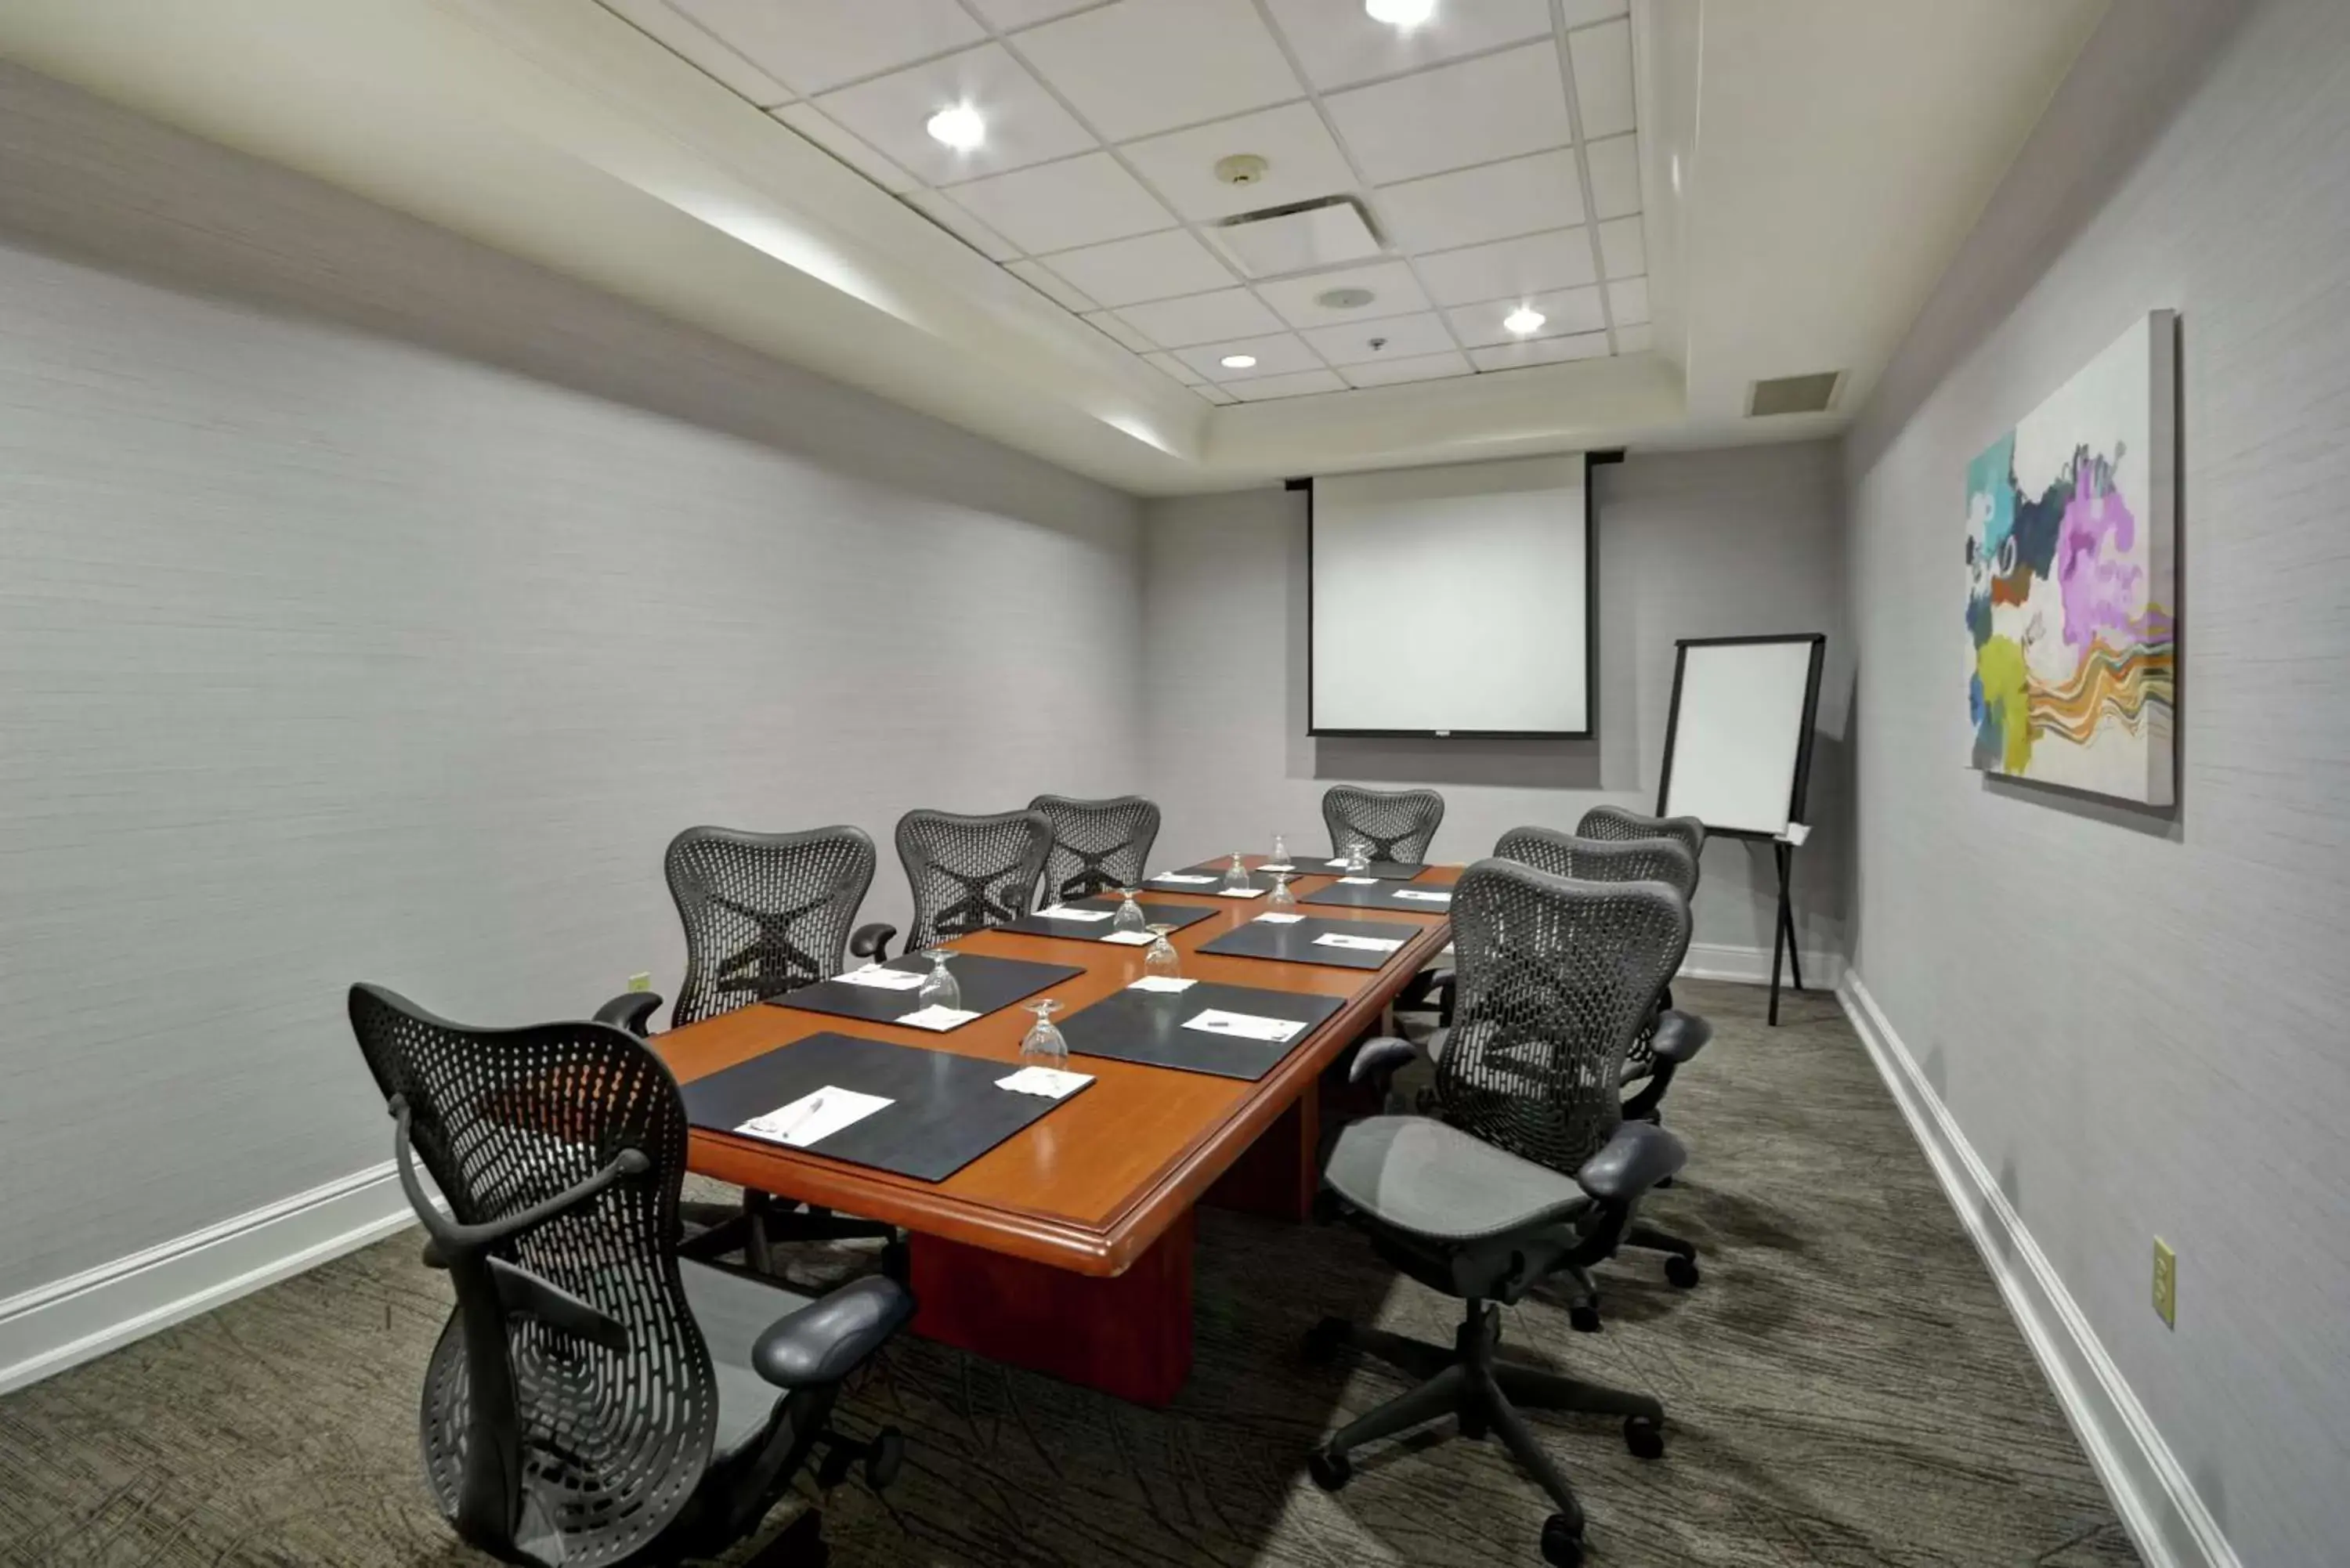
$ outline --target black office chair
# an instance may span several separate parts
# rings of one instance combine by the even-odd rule
[[[1359,839],[1370,847],[1370,858],[1416,866],[1425,861],[1445,811],[1442,796],[1432,789],[1417,789],[1391,792],[1337,784],[1326,792],[1321,806],[1331,838],[1333,857],[1346,857],[1351,842]]]
[[[1693,860],[1700,863],[1707,832],[1701,821],[1694,816],[1666,817],[1645,815],[1618,805],[1604,805],[1587,809],[1576,826],[1575,837],[1596,840],[1619,840],[1666,837],[1680,843]]]
[[[394,1118],[398,1176],[428,1235],[426,1263],[451,1272],[457,1301],[426,1370],[421,1425],[426,1477],[444,1516],[465,1541],[507,1563],[541,1565],[642,1563],[715,1554],[756,1529],[819,1443],[827,1450],[819,1476],[837,1480],[861,1458],[871,1485],[886,1486],[900,1462],[901,1440],[887,1428],[868,1444],[851,1443],[825,1426],[840,1388],[910,1317],[914,1303],[899,1283],[869,1277],[814,1301],[677,1256],[678,1203],[689,1134],[681,1099],[666,1066],[633,1034],[593,1021],[484,1030],[443,1022],[378,986],[355,985],[348,1002],[354,1033]],[[420,1158],[449,1205],[445,1217],[419,1182]],[[817,1555],[814,1515],[792,1531]]]
[[[1028,914],[1054,837],[1051,824],[1042,811],[1029,810],[975,816],[920,808],[899,818],[894,838],[910,886],[914,912],[903,950],[916,953],[951,938],[1015,920]],[[879,923],[860,929],[853,941],[858,950],[883,956],[896,929]]]
[[[1090,801],[1042,794],[1031,801],[1029,809],[1043,814],[1049,822],[1053,843],[1044,869],[1044,889],[1048,901],[1060,902],[1139,886],[1161,821],[1158,805],[1137,795]]]
[[[1641,1119],[1660,1120],[1660,1105],[1676,1069],[1711,1038],[1711,1027],[1701,1016],[1675,1009],[1669,986],[1659,1000],[1659,1020],[1637,1041],[1628,1064],[1629,1081],[1640,1081],[1644,1085],[1627,1105],[1627,1115]],[[1577,825],[1575,837],[1587,840],[1632,841],[1659,837],[1672,838],[1687,850],[1692,867],[1686,892],[1693,909],[1707,832],[1701,821],[1694,816],[1666,817],[1648,815],[1613,805],[1589,808]],[[1660,1056],[1656,1046],[1663,1036],[1667,1052]]]
[[[1557,1506],[1542,1532],[1543,1553],[1554,1564],[1583,1562],[1583,1516],[1570,1484],[1520,1414],[1519,1407],[1623,1416],[1627,1446],[1643,1459],[1661,1454],[1663,1407],[1653,1398],[1497,1359],[1499,1311],[1556,1271],[1588,1269],[1628,1236],[1641,1195],[1681,1166],[1685,1153],[1674,1136],[1652,1124],[1623,1121],[1618,1080],[1623,1056],[1688,942],[1689,909],[1677,891],[1660,884],[1572,882],[1508,860],[1484,859],[1463,872],[1451,902],[1459,968],[1458,1019],[1436,1058],[1436,1117],[1387,1115],[1355,1122],[1338,1134],[1323,1172],[1342,1216],[1367,1231],[1380,1255],[1423,1285],[1466,1301],[1464,1320],[1451,1348],[1326,1318],[1307,1337],[1309,1355],[1353,1345],[1422,1380],[1417,1387],[1340,1428],[1309,1459],[1309,1474],[1327,1490],[1347,1482],[1352,1449],[1450,1413],[1472,1438],[1494,1430]],[[1418,1054],[1409,1042],[1386,1037],[1366,1045],[1353,1071],[1372,1077]]]

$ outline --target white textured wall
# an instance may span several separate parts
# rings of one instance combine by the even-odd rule
[[[2233,5],[2134,0],[2113,8],[1847,441],[1858,641],[1856,970],[2020,1212],[2249,1568],[2315,1568],[2345,1561],[2350,1521],[2350,976],[2342,950],[2350,916],[2350,5],[2326,0]],[[1982,776],[1968,769],[1960,554],[1965,462],[2151,307],[2181,313],[2181,803],[2175,820]],[[2178,1249],[2178,1328],[2168,1331],[2148,1306],[2152,1236]]]
[[[1436,786],[1448,808],[1434,852],[1439,858],[1476,859],[1508,828],[1529,822],[1570,828],[1587,806],[1607,800],[1654,810],[1677,638],[1824,630],[1830,638],[1809,810],[1820,830],[1798,857],[1798,904],[1805,951],[1843,951],[1845,731],[1851,677],[1841,573],[1842,494],[1835,447],[1817,442],[1647,456],[1594,469],[1598,644],[1596,736],[1589,742],[1314,739],[1305,734],[1305,494],[1269,489],[1151,503],[1146,510],[1149,775],[1167,814],[1160,858],[1170,862],[1265,846],[1276,827],[1290,834],[1293,853],[1328,846],[1318,802],[1330,783]],[[1695,941],[1768,950],[1776,885],[1767,847],[1724,840],[1707,849]],[[1399,616],[1395,657],[1409,659],[1416,637],[1477,638],[1476,626],[1418,626]]]
[[[888,834],[909,805],[995,810],[1045,789],[1085,794],[1140,787],[1139,557],[1134,502],[1025,458],[733,348],[454,237],[0,67],[0,1298],[384,1160],[389,1127],[341,1016],[345,986],[369,977],[459,1017],[514,1020],[585,1012],[643,969],[672,991],[683,953],[659,867],[666,839],[694,822],[779,829],[854,821],[882,843],[871,913],[900,914],[907,896]]]

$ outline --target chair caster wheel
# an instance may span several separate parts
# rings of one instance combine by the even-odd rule
[[[1596,1303],[1584,1302],[1573,1303],[1569,1310],[1570,1326],[1574,1331],[1583,1333],[1597,1333],[1602,1331],[1603,1324]]]
[[[1693,1288],[1699,1283],[1701,1277],[1698,1263],[1693,1259],[1675,1255],[1667,1257],[1664,1274],[1670,1284],[1683,1290]]]
[[[1305,1358],[1310,1365],[1325,1365],[1335,1359],[1339,1350],[1348,1342],[1350,1328],[1345,1320],[1326,1316],[1306,1333],[1302,1348]]]
[[[1543,1528],[1541,1538],[1541,1552],[1544,1560],[1557,1568],[1580,1568],[1586,1558],[1581,1522],[1563,1513],[1550,1515]]]
[[[1628,1449],[1634,1457],[1646,1460],[1652,1460],[1662,1457],[1665,1448],[1661,1428],[1656,1421],[1648,1417],[1636,1416],[1626,1419],[1624,1434]]]
[[[1316,1486],[1326,1492],[1335,1492],[1346,1486],[1352,1477],[1351,1462],[1345,1454],[1325,1449],[1317,1449],[1309,1455],[1307,1462],[1309,1476]]]
[[[865,1458],[864,1476],[868,1488],[877,1494],[888,1489],[895,1480],[902,1466],[904,1455],[904,1438],[896,1428],[883,1428],[873,1439]]]

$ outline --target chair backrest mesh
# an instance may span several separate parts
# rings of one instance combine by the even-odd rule
[[[1612,1137],[1621,1121],[1620,1075],[1629,1048],[1686,950],[1690,929],[1687,902],[1675,888],[1655,882],[1596,883],[1555,877],[1514,861],[1489,857],[1463,871],[1451,904],[1458,989],[1453,1025],[1437,1062],[1436,1092],[1444,1119],[1487,1141],[1556,1170],[1571,1175]]]
[[[1693,816],[1665,817],[1647,815],[1619,805],[1603,805],[1587,809],[1576,826],[1575,836],[1586,839],[1613,840],[1668,837],[1681,843],[1694,861],[1700,862],[1707,832],[1700,819]]]
[[[502,1323],[523,1464],[513,1510],[516,1542],[541,1562],[619,1563],[652,1541],[690,1501],[707,1464],[716,1427],[717,1392],[710,1355],[686,1301],[673,1251],[689,1127],[674,1080],[651,1051],[625,1031],[589,1022],[507,1029],[476,1029],[438,1019],[380,987],[358,985],[348,997],[352,1028],[380,1090],[410,1107],[414,1150],[461,1223],[490,1223],[563,1192],[633,1147],[651,1162],[644,1176],[618,1181],[592,1200],[518,1235],[501,1251],[508,1261],[608,1314],[622,1326],[626,1346],[608,1349],[526,1314],[488,1306],[490,1320]],[[463,1324],[486,1305],[462,1301],[445,1330],[423,1393],[422,1428],[427,1479],[452,1519],[473,1416],[499,1422],[504,1412],[472,1410]]]
[[[1360,839],[1370,846],[1370,858],[1414,865],[1424,863],[1446,808],[1441,794],[1431,789],[1384,791],[1338,784],[1326,791],[1323,800],[1323,815],[1331,837],[1333,857],[1346,856],[1351,840]]]
[[[900,817],[895,834],[897,847],[910,883],[915,910],[905,950],[915,952],[949,938],[1006,923],[1029,914],[1035,889],[1053,840],[1051,825],[1042,812],[1032,810],[972,816],[920,808]]]
[[[1032,800],[1029,809],[1041,813],[1049,822],[1053,840],[1044,872],[1044,889],[1048,899],[1058,902],[1139,885],[1160,824],[1160,811],[1155,803],[1138,796],[1087,800],[1045,794]]]
[[[1674,888],[1685,899],[1694,894],[1698,876],[1695,857],[1681,841],[1669,837],[1600,839],[1579,837],[1536,825],[1511,829],[1497,841],[1492,853],[1497,857],[1529,865],[1554,876],[1595,882],[1659,881]]]
[[[876,872],[877,853],[870,836],[858,827],[843,826],[773,836],[705,826],[687,829],[671,843],[664,859],[667,879],[683,927],[688,954],[685,976],[672,1011],[672,1023],[684,1026],[840,973],[856,916]]]

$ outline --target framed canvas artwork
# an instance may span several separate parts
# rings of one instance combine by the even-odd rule
[[[2166,309],[2148,314],[1972,461],[1967,475],[1966,603],[1971,763],[1978,769],[2162,807],[2175,801],[2176,316]]]

